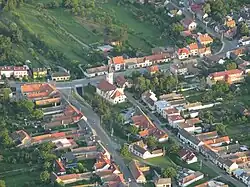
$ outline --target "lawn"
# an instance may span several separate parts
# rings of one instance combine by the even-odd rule
[[[165,156],[160,156],[162,157],[158,157],[144,160],[146,161],[144,162],[147,163],[153,166],[157,166],[161,168],[166,168],[171,166],[172,167],[176,167],[175,163],[173,163],[173,162],[169,157]]]
[[[33,186],[44,186],[40,184],[40,172],[29,172],[25,173],[19,173],[18,175],[12,176],[10,176],[2,179],[6,182],[6,186],[9,187],[25,187],[30,186],[27,184],[30,184],[32,186],[31,184],[33,184]]]
[[[26,164],[12,164],[1,162],[0,163],[0,173],[13,170],[24,168],[26,168],[29,166]]]
[[[206,177],[211,178],[213,178],[217,176],[217,174],[212,170],[208,167],[205,165],[203,163],[201,168],[200,166],[200,162],[197,162],[192,164],[188,164],[179,159],[179,158],[176,154],[173,154],[169,155],[169,158],[176,164],[182,167],[190,169],[196,171],[201,171],[203,173],[209,175]]]

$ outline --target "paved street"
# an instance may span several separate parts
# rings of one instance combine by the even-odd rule
[[[101,126],[100,121],[100,117],[87,105],[82,104],[82,100],[78,100],[71,96],[71,89],[65,89],[60,91],[64,96],[66,100],[66,97],[69,101],[71,103],[80,110],[81,110],[88,119],[87,123],[93,130],[95,135],[96,134],[97,135],[101,142],[107,150],[108,150],[124,175],[125,179],[128,180],[128,178],[133,179],[131,172],[129,170],[125,164],[122,157],[119,154],[116,149],[120,146],[116,144],[113,139],[111,139]],[[132,181],[129,186],[138,187],[140,186],[132,180]],[[80,123],[81,126],[85,126],[86,122],[82,120]]]
[[[170,138],[181,144],[178,138],[170,131],[166,128],[164,128],[163,129],[162,124],[157,117],[142,104],[137,100],[133,98],[132,94],[125,92],[127,93],[125,93],[129,101],[136,107],[138,107],[144,110],[149,118],[152,120],[157,127],[158,128],[163,130],[168,134]],[[233,178],[226,174],[224,170],[222,170],[218,167],[209,161],[206,161],[207,159],[201,155],[200,154],[199,159],[203,161],[203,165],[204,164],[211,169],[217,174],[226,180],[230,182],[236,186],[237,187],[245,187],[245,185],[239,181]],[[184,146],[186,146],[185,144]]]

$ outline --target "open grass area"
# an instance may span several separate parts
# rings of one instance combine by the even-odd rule
[[[43,15],[44,12],[39,12],[39,11],[35,9],[35,6],[28,4],[24,4],[22,7],[16,10],[17,13],[20,17],[20,23],[31,33],[33,33],[37,35],[50,46],[64,53],[69,59],[76,60],[81,60],[81,46],[78,44],[69,39],[65,36],[61,34],[58,30],[53,27],[50,21],[46,19]]]
[[[12,164],[8,163],[0,162],[0,173],[14,170],[19,169],[25,168],[29,166],[26,164]]]
[[[161,168],[166,168],[171,166],[172,167],[176,167],[175,163],[168,157],[166,156],[163,156],[159,157],[149,159],[146,159],[145,162],[148,163],[153,166],[157,166]]]
[[[196,171],[200,171],[205,174],[207,174],[207,176],[205,177],[211,178],[209,179],[216,177],[217,175],[215,172],[205,165],[203,163],[201,168],[200,162],[197,162],[192,164],[188,164],[185,162],[179,159],[179,158],[176,154],[172,154],[168,156],[170,157],[169,158],[176,164],[182,167],[190,169]]]
[[[9,187],[22,187],[33,186],[42,187],[46,185],[40,185],[40,172],[36,171],[34,172],[20,173],[17,175],[6,177],[2,179],[6,182],[6,186]]]

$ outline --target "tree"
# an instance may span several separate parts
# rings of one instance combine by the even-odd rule
[[[240,23],[239,28],[239,32],[241,36],[249,36],[250,32],[250,31],[246,23]]]
[[[6,148],[7,147],[11,147],[9,146],[13,145],[13,141],[9,135],[9,133],[7,129],[5,128],[1,129],[0,130],[0,146],[2,146]]]
[[[184,26],[180,23],[173,23],[171,26],[172,31],[177,34],[181,33],[180,32],[184,30]]]
[[[46,171],[41,172],[40,176],[40,180],[44,183],[47,183],[49,180],[50,176],[49,172],[45,170]]]
[[[231,62],[226,65],[226,69],[229,70],[236,69],[237,68],[237,64],[235,62]]]
[[[157,145],[157,141],[155,137],[151,136],[150,136],[146,139],[147,145],[151,148],[155,148]]]
[[[19,110],[22,111],[26,112],[27,113],[31,113],[33,110],[35,106],[33,102],[29,100],[22,100],[18,102],[17,105]]]
[[[47,170],[51,167],[51,163],[47,161],[45,163],[44,161],[43,167],[46,171]]]
[[[31,112],[33,113],[31,114],[32,118],[36,119],[37,120],[42,119],[44,115],[42,110],[37,109]]]
[[[130,153],[127,145],[124,144],[121,149],[120,151],[121,155],[125,157],[129,157],[130,155]]]
[[[166,168],[163,172],[163,176],[167,178],[173,178],[177,176],[177,174],[176,170],[172,167],[170,167]]]
[[[4,88],[3,91],[2,101],[5,102],[9,101],[10,96],[11,92],[11,89],[9,88]]]
[[[85,170],[85,169],[82,163],[78,163],[77,166],[77,167],[79,171],[80,172],[84,172]]]
[[[6,187],[6,185],[4,180],[0,180],[0,187]]]
[[[174,154],[179,152],[180,148],[179,145],[178,145],[175,143],[170,146],[169,151],[170,153],[174,153]]]
[[[136,126],[132,125],[129,127],[129,129],[130,133],[134,135],[137,135],[139,130]]]
[[[225,135],[226,133],[226,126],[224,124],[220,123],[216,125],[216,131],[221,135]]]
[[[209,3],[205,3],[203,7],[203,11],[208,14],[211,12],[211,7]]]

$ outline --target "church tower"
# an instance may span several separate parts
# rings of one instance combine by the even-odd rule
[[[106,81],[107,81],[111,84],[113,85],[114,77],[114,73],[112,69],[111,65],[108,65],[108,73],[106,75]]]

